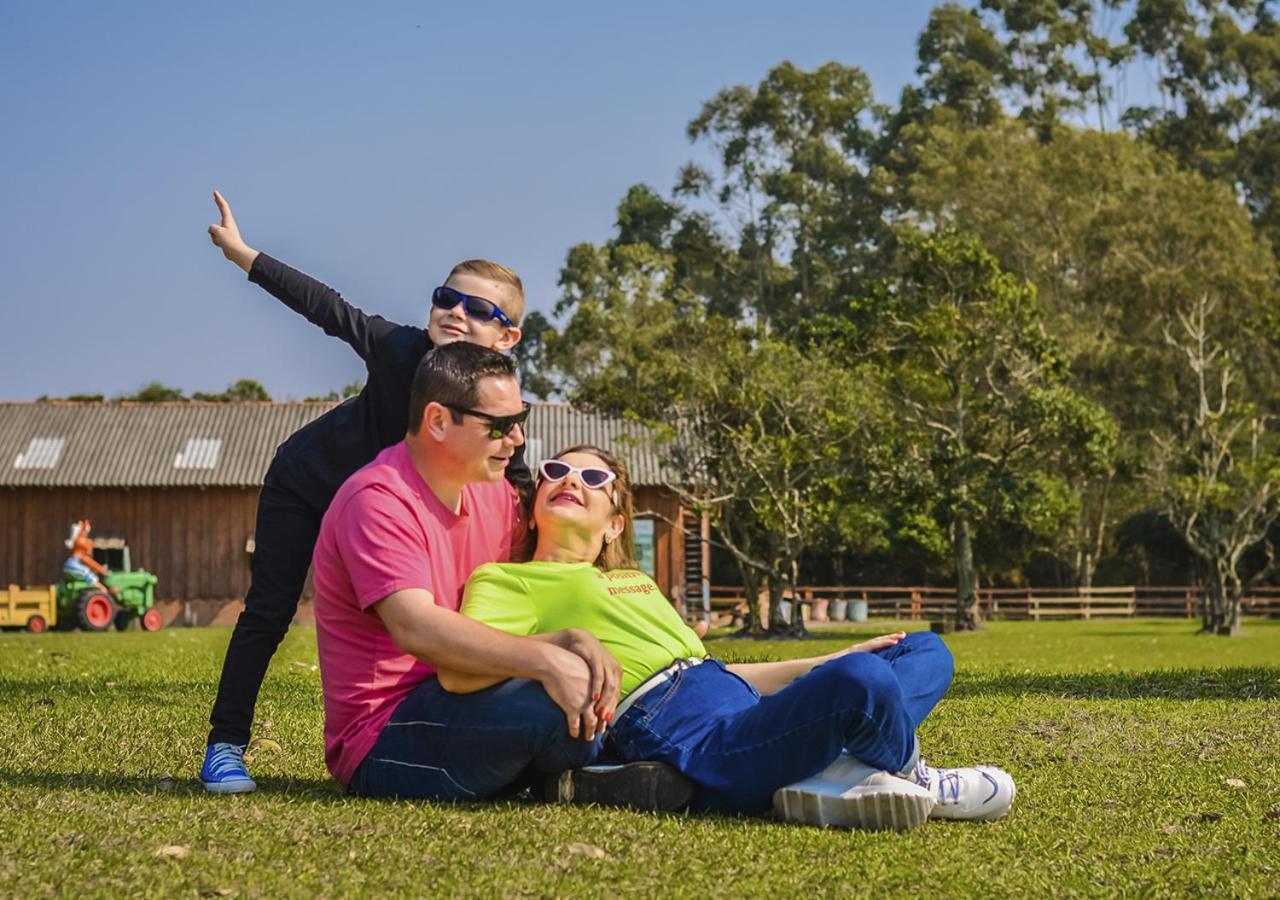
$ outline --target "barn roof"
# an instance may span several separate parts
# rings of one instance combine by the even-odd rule
[[[0,487],[171,487],[188,486],[255,487],[260,485],[275,450],[290,434],[330,409],[333,403],[224,403],[39,402],[33,403],[0,403]],[[624,459],[636,484],[660,484],[664,479],[659,460],[642,426],[579,410],[565,403],[536,403],[526,429],[529,465],[567,446],[583,443],[598,445]]]

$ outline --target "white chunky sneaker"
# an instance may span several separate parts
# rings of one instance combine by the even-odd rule
[[[926,821],[935,803],[933,792],[902,777],[867,766],[847,755],[843,755],[822,771],[809,778],[777,790],[774,795],[773,804],[776,815],[783,820],[824,827],[832,827],[902,831],[917,827]]]
[[[931,814],[933,818],[976,821],[992,821],[1005,815],[1012,806],[1016,793],[1016,786],[1010,774],[999,768],[986,766],[963,768],[940,768],[928,766],[922,758],[908,776],[916,784],[929,790],[935,801]]]

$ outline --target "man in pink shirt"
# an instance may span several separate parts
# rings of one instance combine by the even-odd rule
[[[606,718],[616,703],[620,672],[614,659],[589,635],[578,631],[516,638],[457,614],[467,576],[482,563],[507,559],[519,522],[518,498],[503,474],[515,448],[524,442],[522,424],[527,415],[510,357],[459,341],[431,352],[417,369],[411,393],[409,435],[352,476],[337,493],[323,519],[314,555],[317,636],[324,697],[326,762],[335,779],[358,795],[467,800],[492,796],[519,784],[522,778],[586,765],[595,758]],[[440,688],[433,664],[464,672],[503,675],[511,680],[478,692],[452,695]]]

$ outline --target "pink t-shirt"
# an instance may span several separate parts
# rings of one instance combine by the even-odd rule
[[[372,606],[394,592],[414,588],[430,591],[437,605],[457,611],[468,576],[481,564],[508,559],[518,512],[515,490],[505,481],[464,486],[459,514],[444,506],[414,468],[403,441],[381,452],[372,462],[352,475],[338,491],[323,519],[314,554],[315,614],[325,713],[325,760],[332,775],[345,786],[404,697],[417,685],[434,675],[434,668],[403,652],[395,643]]]

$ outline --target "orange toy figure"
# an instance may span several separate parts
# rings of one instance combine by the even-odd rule
[[[100,579],[110,573],[106,567],[92,557],[93,543],[90,536],[91,526],[89,520],[80,520],[72,525],[70,536],[64,543],[73,552],[64,564],[64,571],[106,590],[106,587]]]

